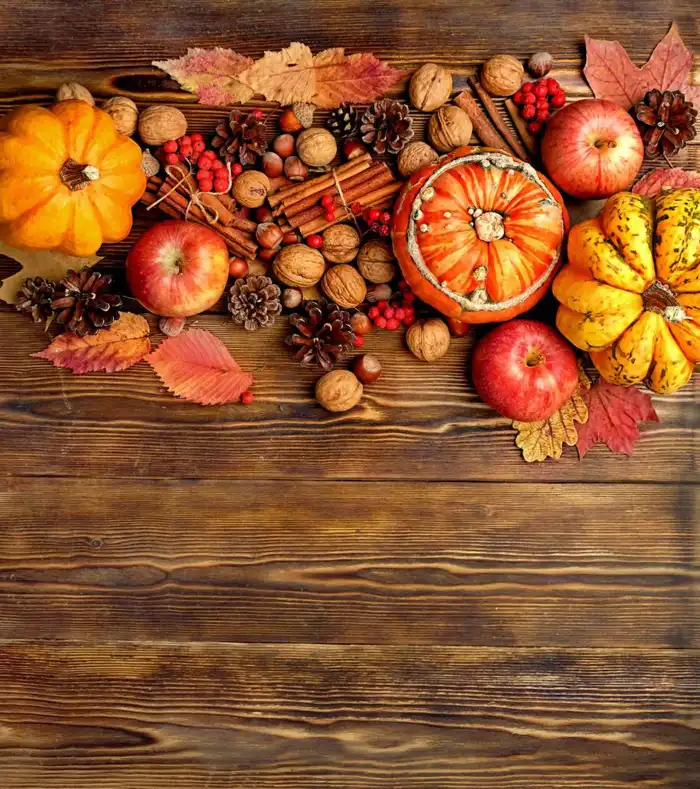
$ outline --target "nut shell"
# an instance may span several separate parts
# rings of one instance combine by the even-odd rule
[[[448,101],[452,90],[452,75],[445,68],[433,63],[426,63],[417,70],[412,76],[409,87],[409,94],[411,102],[419,111],[434,111]]]
[[[270,180],[264,173],[254,170],[250,170],[242,173],[235,178],[233,185],[233,195],[236,200],[244,206],[251,208],[256,208],[264,204],[270,189]]]
[[[87,88],[78,83],[64,83],[57,89],[56,100],[59,102],[74,99],[82,100],[91,105],[95,106],[95,99]]]
[[[354,308],[364,301],[367,291],[367,287],[364,279],[356,269],[347,264],[341,264],[331,267],[324,275],[322,281],[322,288],[328,298],[333,302],[346,309]]]
[[[327,410],[334,412],[343,412],[349,410],[359,403],[363,393],[363,386],[357,377],[351,372],[347,370],[334,370],[327,373],[317,381],[315,389],[316,398],[320,405]]]
[[[372,354],[366,354],[357,358],[353,364],[353,372],[363,385],[367,385],[375,382],[380,378],[382,371],[381,363],[378,357]]]
[[[435,148],[442,153],[447,153],[459,147],[468,145],[472,134],[472,122],[465,111],[453,105],[444,105],[433,114],[430,120],[428,130],[429,137]]]
[[[448,326],[443,320],[436,318],[418,322],[410,326],[406,334],[406,341],[409,349],[418,359],[428,362],[432,362],[441,358],[447,353],[450,343],[450,332]]]
[[[117,96],[110,99],[102,105],[102,109],[109,114],[113,121],[116,129],[118,133],[128,136],[134,135],[137,127],[139,114],[136,104],[127,97]]]
[[[147,108],[140,114],[138,122],[138,130],[140,138],[146,145],[159,146],[170,140],[176,140],[187,132],[187,121],[183,113],[177,108],[164,105],[154,105]]]
[[[357,258],[357,266],[364,279],[372,283],[378,284],[390,282],[396,275],[397,271],[390,243],[383,239],[371,239],[362,246]]]
[[[435,162],[439,157],[438,153],[427,143],[420,141],[410,142],[399,154],[397,163],[399,172],[403,177],[408,177],[421,168]]]
[[[533,54],[528,61],[527,68],[532,75],[539,78],[546,76],[551,71],[553,63],[552,55],[549,52],[544,51]]]
[[[330,227],[323,233],[323,244],[321,248],[321,252],[327,261],[333,263],[348,263],[354,260],[357,256],[360,246],[360,238],[359,234],[355,228],[346,224],[338,224]]]
[[[304,244],[292,244],[281,249],[273,263],[273,272],[275,277],[285,284],[292,287],[305,288],[312,286],[319,282],[325,271],[325,260],[319,251]]]
[[[299,289],[290,287],[285,289],[282,293],[282,303],[285,308],[289,309],[293,309],[299,306],[303,300],[303,294]]]
[[[326,166],[333,160],[337,153],[337,142],[331,133],[325,129],[319,128],[311,128],[304,131],[298,136],[296,144],[297,153],[300,159],[309,166],[318,167]]]
[[[510,55],[497,55],[486,61],[481,70],[481,83],[488,93],[494,96],[511,96],[520,88],[524,74],[524,68],[518,59]]]

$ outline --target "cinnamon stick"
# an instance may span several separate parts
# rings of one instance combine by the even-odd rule
[[[478,96],[495,127],[518,157],[524,161],[529,162],[530,158],[528,153],[523,146],[518,138],[512,132],[506,123],[501,112],[491,97],[478,80],[473,76],[468,79],[469,84]]]
[[[403,186],[403,181],[395,181],[354,199],[360,203],[363,209],[369,207],[378,207],[386,200],[398,192]],[[350,214],[341,209],[333,221],[327,221],[322,217],[313,220],[298,228],[303,237],[320,232],[337,223],[345,220],[349,218]]]
[[[469,90],[465,89],[453,100],[455,104],[466,112],[472,122],[474,131],[483,144],[487,147],[499,149],[503,150],[514,155],[515,151],[506,142],[486,115],[481,109]]]
[[[505,104],[506,109],[523,143],[533,159],[537,157],[538,153],[538,144],[536,138],[528,131],[526,122],[522,117],[518,108],[511,99],[506,99]]]
[[[204,206],[215,212],[218,217],[218,221],[225,226],[232,226],[236,218],[232,212],[219,200],[218,196],[210,193],[199,191],[195,179],[190,177],[177,186],[177,191],[188,199],[192,193],[198,192],[199,198]],[[165,180],[165,183],[169,189],[173,187],[179,182],[169,175]]]

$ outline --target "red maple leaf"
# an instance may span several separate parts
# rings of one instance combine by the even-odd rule
[[[610,384],[601,377],[589,391],[586,400],[589,412],[588,421],[578,427],[578,451],[581,459],[595,443],[604,443],[614,452],[632,455],[640,434],[638,423],[644,421],[660,421],[654,409],[650,396],[635,387],[624,387]]]
[[[242,371],[221,340],[208,331],[197,329],[191,330],[166,340],[146,358],[170,392],[189,401],[205,405],[229,403],[239,400],[242,393],[248,390],[253,384],[253,377],[248,373]]]

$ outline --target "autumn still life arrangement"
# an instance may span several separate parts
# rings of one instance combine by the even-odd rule
[[[505,53],[492,56],[458,92],[446,67],[429,62],[410,75],[407,96],[395,97],[408,75],[368,53],[346,55],[340,48],[315,53],[298,41],[254,61],[229,49],[191,49],[181,58],[153,63],[203,103],[225,108],[210,134],[190,132],[185,114],[172,105],[138,107],[129,97],[115,96],[98,106],[86,87],[73,83],[61,85],[54,106],[21,105],[0,120],[0,251],[24,266],[1,285],[0,297],[46,328],[51,342],[35,356],[78,373],[121,371],[143,360],[172,394],[203,405],[253,402],[253,376],[241,369],[219,338],[186,322],[224,299],[234,331],[263,331],[277,320],[286,321],[286,349],[301,365],[317,367],[316,401],[331,413],[352,410],[382,373],[381,359],[368,351],[374,332],[401,332],[417,364],[439,364],[455,338],[466,335],[473,323],[496,325],[477,340],[470,361],[470,376],[483,401],[510,420],[527,462],[561,457],[563,445],[577,446],[581,458],[596,442],[630,455],[640,434],[638,423],[658,419],[644,385],[658,394],[672,394],[688,383],[700,358],[700,172],[673,167],[672,157],[694,138],[700,87],[688,84],[693,59],[674,24],[643,66],[634,65],[619,42],[586,39],[585,75],[595,98],[572,101],[555,77],[550,54],[536,52],[525,62]],[[135,205],[158,220],[129,248],[125,269],[128,292],[117,293],[112,277],[99,272],[98,248],[129,236]],[[563,196],[579,201],[601,201],[591,217],[571,227]],[[551,292],[558,303],[554,325],[522,316]],[[143,308],[157,316],[164,339],[154,350]],[[424,139],[419,139],[415,111],[430,114]],[[273,105],[266,110],[241,107],[256,96]],[[599,376],[584,373],[586,354]],[[645,159],[653,168],[638,180]]]

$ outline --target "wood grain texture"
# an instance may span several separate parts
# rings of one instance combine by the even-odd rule
[[[694,586],[700,576],[700,563],[694,555],[694,528],[700,512],[700,494],[696,487],[612,485],[393,484],[390,502],[383,483],[237,482],[153,482],[130,480],[14,479],[5,481],[0,498],[0,519],[14,524],[4,543],[0,565],[0,638],[41,638],[151,640],[549,646],[700,647]]]
[[[106,645],[48,644],[34,641],[0,645],[0,731],[0,771],[5,789],[161,789],[230,789],[236,787],[307,789],[394,789],[540,789],[696,789],[700,742],[695,714],[700,698],[699,653],[673,651],[456,649],[440,647],[369,647],[146,644],[115,643]]]

